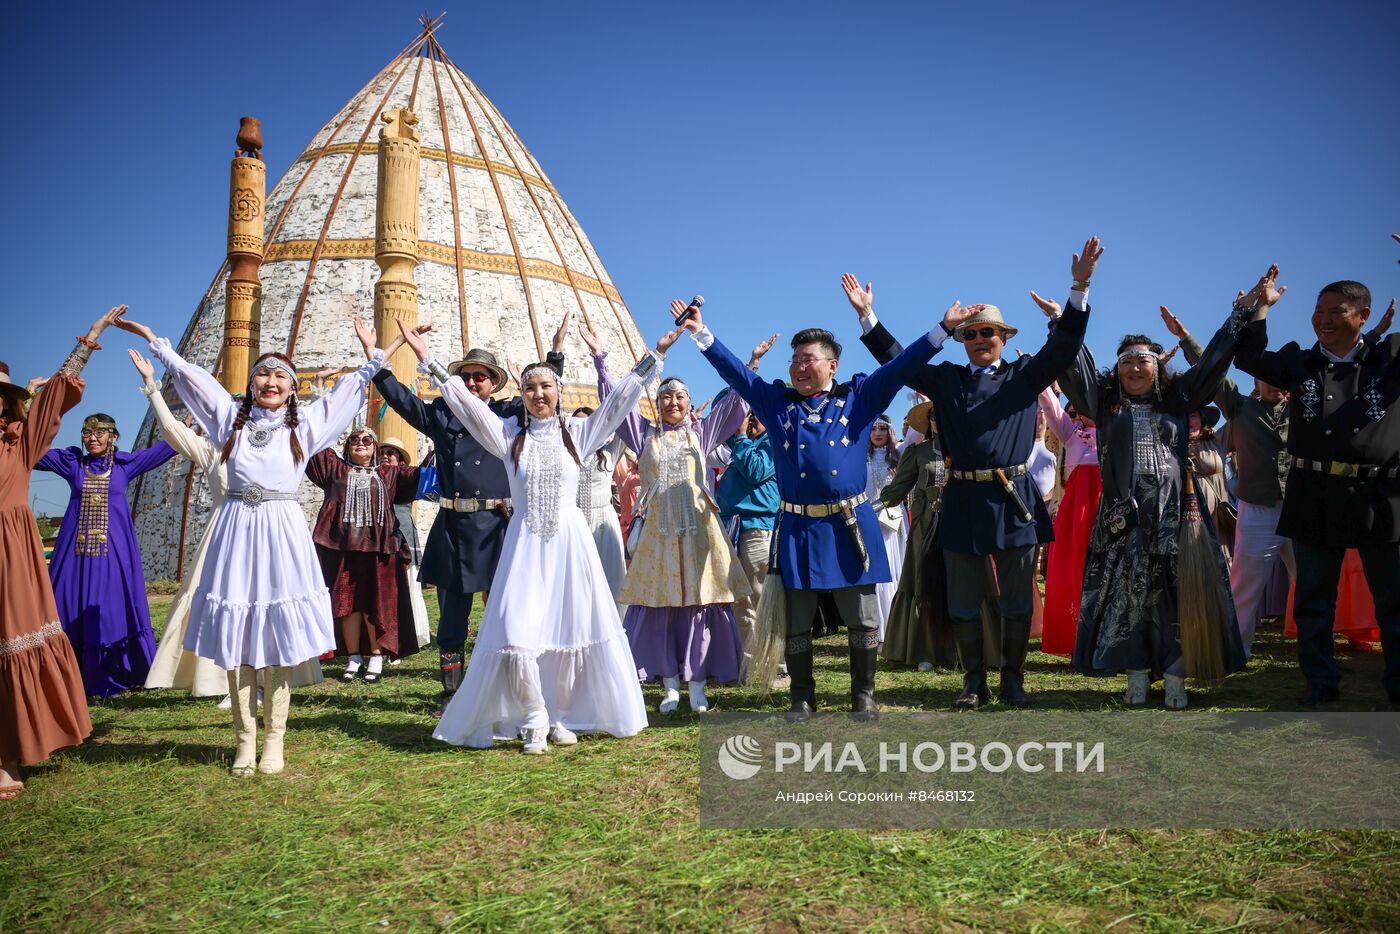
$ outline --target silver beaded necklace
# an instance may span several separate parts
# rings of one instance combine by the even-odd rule
[[[525,461],[526,485],[526,511],[527,527],[535,534],[547,542],[557,533],[562,481],[562,439],[559,432],[559,419],[539,423],[542,429],[530,433]]]

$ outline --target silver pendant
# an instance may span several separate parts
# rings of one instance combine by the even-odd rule
[[[251,430],[249,441],[256,448],[264,448],[270,443],[276,428],[257,427]]]

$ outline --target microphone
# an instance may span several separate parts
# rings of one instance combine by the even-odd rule
[[[676,327],[680,327],[695,314],[696,311],[704,305],[704,297],[700,295],[695,295],[686,310],[676,317],[675,322]]]

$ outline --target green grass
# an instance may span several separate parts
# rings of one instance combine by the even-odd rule
[[[528,758],[511,742],[490,751],[465,751],[431,739],[438,690],[432,647],[388,671],[380,686],[325,684],[295,692],[284,775],[239,781],[227,775],[233,740],[227,711],[175,691],[139,692],[93,705],[93,738],[32,771],[25,795],[0,807],[0,931],[478,930],[482,928],[1012,930],[1395,930],[1400,927],[1400,834],[1385,832],[708,831],[698,827],[697,718],[687,712],[656,715],[657,689],[646,689],[652,728],[630,740],[582,737],[579,745]],[[1226,709],[1289,709],[1301,683],[1279,632],[1265,629],[1255,665],[1211,692],[1193,692],[1193,706]],[[1079,678],[1057,659],[1033,654],[1029,684],[1040,708],[1114,709],[1122,683]],[[945,708],[957,690],[958,675],[881,671],[879,696],[884,709]],[[1346,709],[1384,709],[1377,652],[1344,656]],[[837,637],[819,647],[819,696],[830,706],[844,703],[847,683]],[[757,709],[753,691],[712,690],[717,709]],[[154,597],[155,616],[163,617],[169,598]]]

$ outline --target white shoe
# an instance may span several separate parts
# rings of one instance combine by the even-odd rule
[[[709,708],[709,703],[704,691],[705,681],[692,681],[688,682],[690,707],[694,713],[705,713]]]
[[[934,666],[930,661],[923,661],[917,664],[917,671],[924,673],[932,671]]]
[[[1185,687],[1185,682],[1182,676],[1166,674],[1164,678],[1165,697],[1164,704],[1168,709],[1179,710],[1186,708],[1188,704],[1188,697]]]
[[[678,708],[680,699],[679,690],[680,679],[676,677],[663,677],[663,685],[665,692],[662,700],[659,705],[659,712],[665,714],[675,712]]]
[[[542,728],[524,729],[524,745],[523,750],[524,754],[537,755],[544,754],[547,750],[546,730]]]
[[[555,724],[550,729],[547,739],[549,744],[561,746],[569,746],[577,744],[577,735],[560,724]]]
[[[1142,706],[1146,704],[1150,685],[1150,670],[1127,670],[1128,686],[1124,696],[1124,703],[1130,706]]]
[[[217,706],[218,709],[231,709],[232,703],[232,695],[227,693]]]
[[[788,669],[785,661],[779,663],[777,671],[777,677],[788,677]]]

